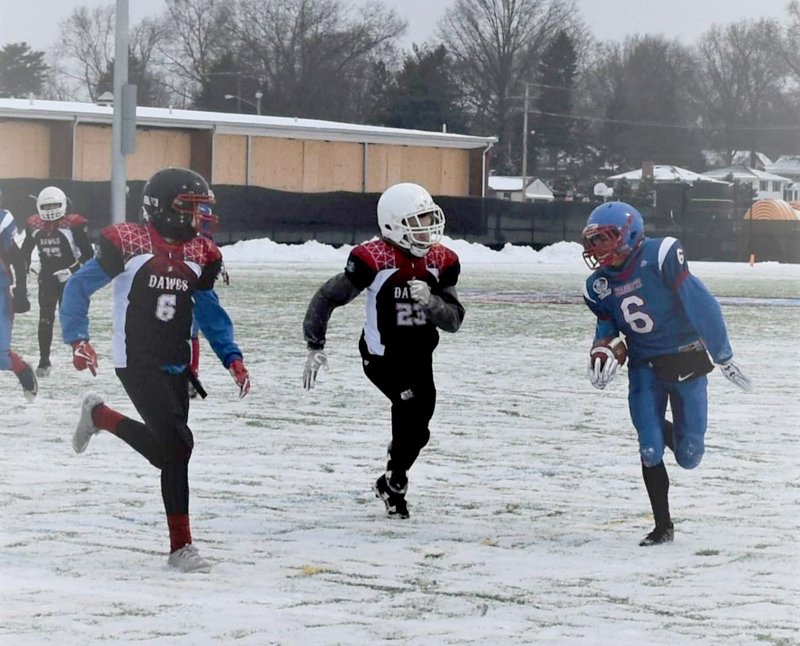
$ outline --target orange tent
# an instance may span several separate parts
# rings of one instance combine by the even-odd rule
[[[744,219],[767,220],[786,220],[793,221],[800,220],[800,205],[797,203],[789,203],[783,200],[768,199],[755,201],[749,210],[745,214]]]

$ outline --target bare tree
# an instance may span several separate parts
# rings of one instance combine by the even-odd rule
[[[369,71],[376,58],[390,47],[405,28],[405,24],[379,2],[370,2],[363,7],[355,18],[350,18],[348,5],[338,0],[240,0],[236,5],[236,15],[233,23],[236,36],[241,46],[241,60],[260,81],[263,88],[265,108],[274,114],[311,117],[357,119],[359,111],[366,111],[359,99],[365,94]]]
[[[524,93],[524,82],[534,80],[539,55],[555,35],[561,31],[581,30],[581,25],[573,0],[456,0],[455,4],[444,14],[437,31],[438,37],[447,45],[456,62],[459,78],[473,116],[472,130],[499,135],[500,140],[499,155],[506,157],[506,163],[513,156],[520,157],[513,150],[520,136],[513,127],[522,107],[519,97]]]
[[[756,21],[741,21],[722,28],[715,26],[704,35],[697,48],[704,68],[705,106],[704,112],[706,125],[718,128],[714,143],[728,149],[729,153],[740,149],[759,150],[763,142],[761,131],[767,122],[770,111],[780,102],[786,81],[786,66],[778,48],[780,43],[780,28],[776,21],[763,19]]]

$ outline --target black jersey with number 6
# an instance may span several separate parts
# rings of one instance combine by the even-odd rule
[[[114,279],[114,336],[113,341],[114,365],[118,367],[138,367],[188,364],[190,355],[189,337],[192,319],[192,295],[194,291],[211,289],[220,270],[222,259],[221,253],[212,240],[199,236],[187,241],[168,241],[159,234],[152,225],[127,223],[108,226],[101,232],[98,262],[107,275]]]

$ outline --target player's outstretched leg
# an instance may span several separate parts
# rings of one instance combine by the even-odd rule
[[[73,434],[72,442],[75,453],[83,453],[86,449],[92,436],[101,430],[95,424],[93,420],[92,413],[95,408],[104,402],[97,394],[89,393],[85,397],[82,403],[80,418]]]
[[[401,491],[393,489],[387,480],[386,474],[382,474],[376,481],[373,486],[373,490],[376,496],[384,502],[388,517],[398,517],[402,519],[406,519],[410,516],[405,498],[405,489]]]

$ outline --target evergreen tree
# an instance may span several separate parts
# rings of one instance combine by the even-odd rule
[[[40,95],[48,67],[44,62],[44,52],[34,51],[24,42],[6,44],[0,51],[0,96],[11,97],[24,97],[31,93]]]
[[[459,104],[459,92],[452,78],[451,63],[444,44],[433,49],[413,45],[412,53],[405,57],[403,66],[387,93],[386,111],[384,124],[393,127],[426,130],[441,130],[444,124],[451,131],[462,131],[465,123],[464,116]]]
[[[537,144],[547,151],[547,168],[557,170],[559,152],[571,152],[576,149],[570,116],[573,108],[573,88],[577,71],[577,53],[571,37],[563,29],[555,37],[543,53],[538,65],[536,87],[538,96],[535,104],[539,114],[534,121]]]

